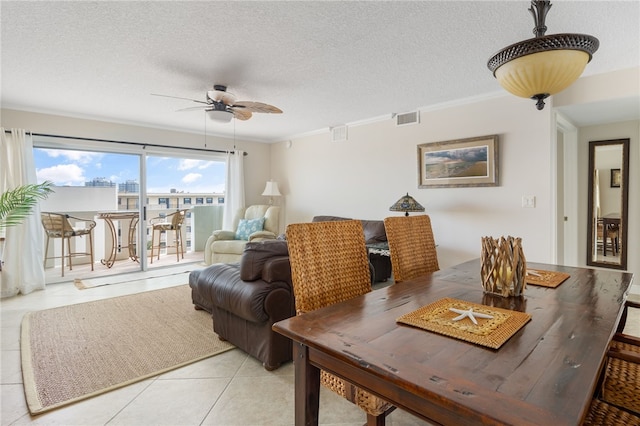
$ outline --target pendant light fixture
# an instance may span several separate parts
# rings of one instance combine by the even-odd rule
[[[565,89],[579,78],[587,64],[599,47],[599,40],[591,35],[565,33],[545,36],[546,29],[545,22],[546,15],[551,7],[550,0],[532,0],[529,10],[533,16],[535,26],[533,31],[535,38],[528,39],[511,45],[501,50],[489,59],[487,66],[493,73],[502,87],[514,95],[537,100],[536,106],[538,110],[542,110],[545,104],[544,99]]]

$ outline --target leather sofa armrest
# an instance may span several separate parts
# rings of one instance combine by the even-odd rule
[[[263,230],[261,231],[257,231],[251,234],[248,241],[258,241],[268,239],[276,239],[277,235],[276,234],[269,231]]]
[[[258,242],[248,242],[246,245],[240,261],[240,276],[242,280],[249,281],[253,281],[262,278],[264,267],[269,260],[275,257],[288,256],[288,247],[286,242],[274,239]]]
[[[260,280],[250,282],[241,280],[239,270],[240,264],[225,264],[219,263],[204,269],[197,278],[197,284],[198,292],[210,301],[214,308],[218,307],[248,321],[262,323],[269,319],[269,314],[265,310],[264,300],[274,291],[285,291],[291,293],[291,289],[289,283],[277,281],[270,283]]]
[[[291,270],[289,256],[284,256],[274,257],[265,262],[262,272],[262,280],[268,283],[271,283],[279,281],[291,282]]]

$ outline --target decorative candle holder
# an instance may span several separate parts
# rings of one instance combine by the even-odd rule
[[[510,236],[497,239],[490,237],[482,237],[481,266],[481,275],[484,292],[499,295],[503,297],[522,296],[526,285],[526,260],[523,251],[521,238],[516,238]]]

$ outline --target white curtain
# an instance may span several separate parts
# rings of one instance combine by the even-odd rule
[[[232,153],[227,153],[227,157],[226,161],[227,169],[225,188],[225,201],[223,215],[223,229],[228,230],[233,230],[233,221],[236,211],[241,208],[245,207],[245,200],[243,162],[244,152],[236,150]]]
[[[22,224],[6,228],[6,238],[2,255],[4,262],[0,276],[1,293],[0,297],[11,297],[20,293],[25,294],[45,288],[45,276],[43,264],[44,247],[44,237],[40,221],[40,208],[37,204],[32,213]],[[0,190],[4,192],[26,184],[37,184],[33,152],[32,137],[22,129],[12,129],[7,133],[4,128],[0,128],[1,133],[0,152]]]

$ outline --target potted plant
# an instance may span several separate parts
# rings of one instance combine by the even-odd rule
[[[5,192],[0,195],[0,234],[3,234],[3,230],[8,227],[20,224],[26,217],[30,215],[34,207],[39,200],[47,198],[53,191],[52,187],[53,183],[48,180],[40,184],[27,184]],[[0,259],[0,272],[2,269],[2,262]]]

